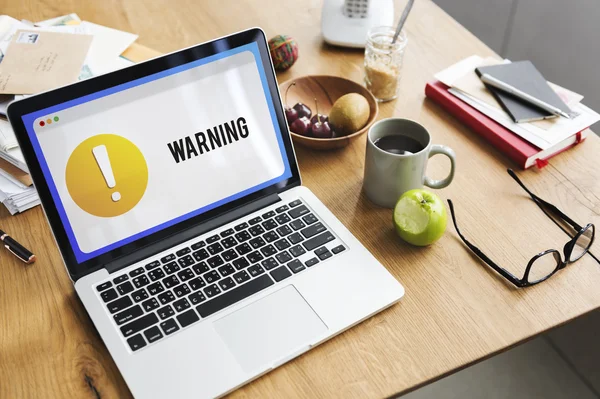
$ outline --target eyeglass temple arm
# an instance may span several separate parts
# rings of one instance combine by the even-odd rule
[[[510,176],[530,195],[535,202],[541,203],[547,207],[559,216],[574,228],[577,232],[581,231],[582,227],[577,223],[570,218],[554,205],[544,200],[535,194],[530,191],[518,177],[514,171],[510,168],[506,170]]]
[[[478,248],[467,240],[460,231],[457,225],[454,209],[452,201],[448,199],[449,206],[453,223],[457,233],[462,240],[474,253],[491,267],[497,272],[507,279],[517,287],[522,287],[523,283],[515,276],[505,269],[501,267],[494,262]]]

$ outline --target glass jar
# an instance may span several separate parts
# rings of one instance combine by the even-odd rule
[[[372,28],[368,33],[365,49],[365,57],[364,61],[365,75],[365,84],[367,88],[374,96],[380,102],[392,100],[397,98],[404,53],[408,40],[404,31],[401,32],[395,43],[391,44],[395,33],[395,28],[386,26]]]

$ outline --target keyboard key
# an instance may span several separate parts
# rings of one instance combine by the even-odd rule
[[[197,314],[193,309],[190,310],[177,316],[178,321],[182,327],[183,328],[199,320],[201,320],[200,319]]]
[[[137,276],[143,273],[144,273],[144,269],[140,267],[135,269],[130,272],[129,273],[130,276],[133,277]]]
[[[242,232],[235,234],[235,238],[240,242],[242,242],[246,241],[252,237],[248,231],[242,231]]]
[[[164,277],[165,275],[164,271],[161,269],[156,269],[149,272],[148,275],[152,281],[155,281],[160,279]]]
[[[174,260],[176,258],[174,254],[170,254],[161,258],[161,263],[165,264],[170,262]]]
[[[221,255],[224,260],[224,261],[228,262],[239,257],[239,255],[235,251],[234,249],[231,249],[224,251]]]
[[[192,250],[188,247],[186,247],[179,250],[175,252],[178,257],[181,257],[185,255],[190,253],[191,251]]]
[[[164,320],[175,314],[175,313],[171,305],[167,305],[157,310],[156,314],[157,313],[161,320]]]
[[[257,249],[265,245],[266,243],[263,239],[262,237],[257,237],[249,241],[250,245],[255,249]]]
[[[206,251],[207,250],[203,248],[197,251],[192,254],[195,260],[198,262],[202,261],[210,257],[209,253]]]
[[[204,288],[204,292],[208,298],[209,298],[213,297],[221,292],[220,288],[215,284],[212,284]]]
[[[191,306],[187,299],[185,297],[174,302],[173,305],[174,309],[178,312],[181,312],[187,309]]]
[[[208,271],[209,269],[208,264],[207,266],[206,262],[200,262],[200,263],[193,266],[192,268],[196,274],[196,275],[200,275]]]
[[[206,242],[209,244],[215,243],[215,242],[219,241],[220,237],[218,234],[216,235],[214,235],[206,239]]]
[[[206,244],[206,242],[204,241],[199,241],[199,242],[192,244],[191,247],[192,250],[195,251],[205,246]]]
[[[218,270],[223,277],[227,276],[234,273],[235,271],[234,267],[230,264],[227,264],[223,266],[218,268]]]
[[[280,227],[276,230],[278,234],[282,237],[286,236],[292,233],[293,231],[289,226],[285,225]]]
[[[255,225],[255,226],[250,227],[248,231],[255,237],[264,233],[265,231],[263,227],[259,225]]]
[[[296,219],[301,216],[308,214],[310,212],[306,206],[304,205],[303,205],[289,211],[288,213],[292,218]]]
[[[225,249],[231,248],[232,247],[238,244],[238,243],[234,237],[228,237],[221,241],[221,243]]]
[[[150,344],[162,338],[164,336],[163,335],[160,330],[157,326],[155,326],[151,328],[145,331],[144,330],[144,335]]]
[[[234,287],[235,285],[235,283],[231,277],[228,277],[218,282],[218,284],[223,291],[226,291]]]
[[[252,247],[247,243],[243,243],[235,248],[238,253],[243,256],[244,255],[252,251]]]
[[[189,301],[194,305],[198,304],[206,300],[206,298],[202,291],[199,291],[192,294],[188,297]]]
[[[302,243],[306,250],[310,251],[325,244],[326,243],[331,241],[335,239],[335,238],[332,233],[331,233],[327,231],[327,232],[322,233]]]
[[[292,256],[286,251],[280,253],[275,256],[279,263],[284,264],[291,260],[292,260]]]
[[[190,287],[193,291],[195,291],[205,286],[206,284],[202,278],[200,276],[189,281],[188,283]]]
[[[270,244],[267,246],[260,249],[262,250],[260,250],[263,255],[263,256],[268,257],[278,252],[276,248],[272,245]]]
[[[321,223],[320,222],[315,224],[314,224],[300,231],[305,238],[309,238],[313,236],[326,230],[325,226]]]
[[[139,288],[149,284],[150,281],[148,279],[146,275],[140,275],[142,276],[135,277],[132,281],[136,288]]]
[[[178,264],[174,261],[163,266],[163,269],[167,275],[173,274],[174,273],[180,270],[180,268]]]
[[[158,261],[154,261],[145,265],[145,269],[148,271],[154,269],[159,266],[160,266],[160,262]]]
[[[255,277],[259,275],[264,273],[265,271],[263,267],[257,264],[256,265],[250,266],[247,270],[249,274],[253,277]]]
[[[268,275],[263,275],[233,289],[214,299],[199,305],[196,308],[201,317],[207,317],[227,307],[252,295],[274,284]]]
[[[219,280],[221,277],[216,270],[213,270],[203,275],[203,277],[206,282],[209,283],[209,284]]]
[[[133,291],[134,289],[133,285],[128,281],[125,282],[117,286],[117,288],[118,292],[122,295],[125,295]]]
[[[241,271],[233,275],[234,280],[239,284],[240,284],[250,279],[250,277],[246,271],[244,270]]]
[[[113,283],[115,284],[119,284],[129,279],[129,276],[126,274],[124,274],[120,276],[113,279]]]
[[[281,214],[277,216],[276,215],[275,219],[279,225],[283,225],[289,222],[292,219],[286,214]]]
[[[256,263],[264,259],[264,257],[257,251],[255,251],[247,255],[247,258],[248,260],[251,264]]]
[[[166,288],[170,288],[175,286],[180,283],[178,279],[174,274],[163,279],[162,281]]]
[[[323,260],[327,259],[333,256],[331,252],[327,251],[325,252],[320,255],[319,256],[320,259]]]
[[[177,324],[174,319],[170,319],[161,323],[160,326],[163,331],[166,335],[169,335],[179,330],[179,326]]]
[[[126,296],[118,299],[114,301],[109,303],[106,305],[110,313],[115,313],[124,309],[125,309],[133,304],[133,303],[129,297],[130,296]]]
[[[261,217],[257,216],[258,217],[255,217],[249,220],[248,222],[251,226],[255,225],[261,221],[262,220]]]
[[[187,284],[184,283],[174,288],[173,287],[173,291],[178,298],[179,296],[179,298],[186,295],[190,293],[191,291]]]
[[[177,275],[182,282],[186,281],[195,277],[195,275],[192,269],[185,269],[177,273]]]
[[[160,303],[164,305],[173,301],[174,299],[175,301],[175,297],[171,291],[168,291],[158,295],[158,299],[160,302]]]
[[[165,288],[164,287],[161,283],[157,281],[157,282],[150,284],[147,288],[150,295],[154,296],[164,292]]]
[[[306,252],[302,246],[298,245],[297,245],[290,248],[289,251],[294,257],[298,257],[302,255]]]
[[[142,308],[138,305],[135,306],[114,315],[113,317],[118,326],[130,321],[144,314]]]
[[[279,236],[276,232],[272,231],[270,231],[261,236],[268,242],[272,242],[278,239],[279,237]]]
[[[278,266],[278,262],[273,258],[269,258],[262,261],[261,264],[266,270],[270,270]]]
[[[97,291],[100,292],[105,290],[111,287],[112,286],[112,282],[108,281],[101,284],[96,287]]]
[[[159,321],[157,316],[154,313],[150,313],[137,319],[125,325],[120,328],[122,334],[126,337],[128,337],[151,326],[155,324]]]
[[[287,267],[283,266],[280,267],[271,271],[270,274],[276,282],[278,282],[282,280],[291,276],[291,273]]]
[[[333,254],[337,254],[345,250],[346,248],[342,245],[338,245],[332,249]]]
[[[297,273],[305,269],[305,266],[297,259],[295,259],[287,264],[287,265],[293,273]]]
[[[244,258],[241,258],[234,260],[232,263],[238,271],[250,265],[250,263]]]
[[[310,225],[318,221],[318,219],[311,213],[308,214],[302,217],[302,220],[308,225]]]
[[[160,306],[156,298],[151,298],[145,301],[141,304],[143,308],[146,312],[149,312],[159,307]]]
[[[225,263],[223,259],[218,255],[208,259],[207,262],[210,267],[213,268],[223,265]]]
[[[268,219],[271,218],[277,214],[273,211],[270,211],[262,215],[263,220],[264,219]]]
[[[234,230],[231,228],[228,229],[220,233],[220,236],[223,238],[231,236],[233,233],[234,235]]]
[[[132,351],[136,351],[146,346],[147,345],[141,334],[137,334],[127,340],[128,344],[130,347]]]
[[[270,219],[262,223],[263,228],[268,231],[278,227],[278,224],[272,219]]]
[[[297,233],[294,233],[287,237],[289,241],[293,244],[296,244],[304,240],[304,239],[301,234]]]
[[[306,227],[306,225],[302,220],[298,219],[291,222],[290,225],[296,231]]]
[[[275,210],[277,213],[281,213],[289,209],[290,208],[286,205],[282,205],[284,206],[281,206],[275,209]]]
[[[288,204],[289,206],[289,207],[293,208],[301,204],[302,202],[298,199],[296,200],[295,200]]]
[[[275,247],[279,250],[283,250],[291,246],[291,244],[284,238],[274,242]]]
[[[148,298],[149,296],[146,290],[142,288],[142,289],[136,291],[131,294],[132,299],[137,303]]]
[[[191,255],[187,255],[183,257],[178,259],[178,261],[179,265],[183,268],[188,267],[194,264],[195,262]]]
[[[324,246],[319,248],[314,251],[315,255],[319,256],[320,255],[323,253],[327,252],[329,250]]]
[[[249,226],[248,225],[245,221],[244,223],[242,223],[234,227],[235,231],[240,231],[245,229]]]
[[[308,267],[310,267],[315,265],[320,261],[315,257],[306,261],[305,264]]]
[[[219,253],[223,251],[223,248],[221,244],[219,243],[215,243],[213,244],[212,244],[207,247],[208,251],[211,255],[214,255]]]

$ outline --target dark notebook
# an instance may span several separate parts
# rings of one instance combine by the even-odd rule
[[[560,98],[548,84],[546,80],[530,61],[519,61],[513,63],[482,67],[476,68],[475,72],[480,76],[485,73],[526,93],[558,108],[568,113],[572,111],[569,108]],[[555,117],[555,115],[522,100],[517,97],[489,85],[486,85],[500,104],[516,123],[527,122]]]

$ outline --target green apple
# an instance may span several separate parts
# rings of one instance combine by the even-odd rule
[[[436,195],[426,190],[420,189],[414,189],[404,193],[398,201],[394,209],[393,218],[394,225],[397,233],[402,239],[411,244],[418,246],[427,246],[438,240],[444,234],[447,223],[447,213],[444,205],[441,199]]]

